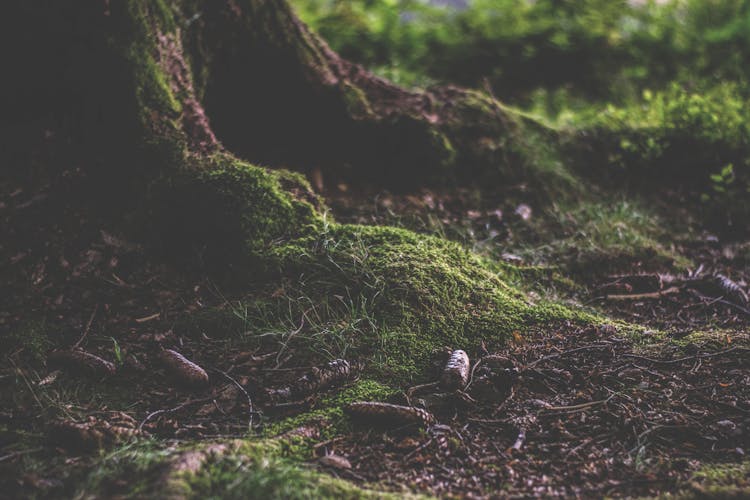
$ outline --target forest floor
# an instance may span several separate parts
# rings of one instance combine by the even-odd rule
[[[300,424],[309,439],[303,453],[293,456],[332,475],[374,489],[445,496],[653,496],[669,492],[693,497],[709,494],[742,496],[750,490],[750,467],[745,456],[750,450],[750,313],[739,292],[711,288],[697,278],[699,273],[722,274],[746,290],[750,272],[746,248],[697,230],[663,246],[683,264],[666,266],[660,251],[631,261],[615,253],[610,267],[580,272],[580,254],[564,249],[545,254],[547,221],[524,203],[502,204],[468,190],[430,191],[396,194],[377,191],[355,192],[345,185],[325,194],[336,220],[370,224],[395,224],[452,238],[518,266],[545,270],[529,294],[549,294],[612,319],[611,323],[585,329],[564,323],[552,329],[529,329],[500,350],[492,347],[469,352],[472,368],[470,385],[461,394],[446,394],[430,386],[391,395],[390,402],[429,407],[439,422],[426,429],[332,426],[324,405],[342,391],[356,390],[356,384],[324,391],[292,404],[276,404],[256,398],[256,388],[283,387],[313,368],[296,357],[294,346],[267,345],[247,352],[236,340],[199,329],[191,339],[174,334],[183,319],[212,306],[230,306],[241,293],[147,252],[89,213],[63,212],[50,218],[48,192],[3,184],[0,188],[0,250],[2,299],[0,329],[9,335],[0,372],[0,491],[10,496],[72,496],[90,479],[102,447],[123,446],[122,436],[148,436],[170,444],[248,436],[248,428],[267,436],[280,423],[279,431],[294,430],[294,417],[323,409],[318,421],[307,419]],[[166,341],[207,370],[213,382],[198,396],[167,382],[154,360],[154,348]],[[117,373],[102,382],[100,375],[75,377],[44,363],[52,346],[81,347],[118,365]],[[99,490],[113,496],[126,490],[127,480],[107,478]],[[436,352],[434,373],[424,375],[425,381],[437,380],[445,357]],[[573,255],[572,260],[549,264],[558,255]],[[636,334],[625,322],[640,326]]]

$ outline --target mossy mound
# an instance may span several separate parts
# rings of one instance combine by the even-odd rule
[[[437,351],[446,346],[475,352],[483,341],[489,345],[502,345],[515,334],[522,335],[531,328],[553,327],[567,321],[581,325],[603,321],[593,315],[543,299],[531,299],[519,284],[532,288],[535,275],[483,258],[454,242],[397,228],[378,226],[339,225],[320,218],[321,230],[311,224],[310,235],[292,239],[279,239],[254,261],[253,291],[242,299],[183,318],[176,326],[179,333],[189,335],[207,330],[212,338],[231,337],[242,343],[257,343],[275,339],[286,350],[293,338],[295,355],[301,359],[308,356],[316,362],[339,357],[366,360],[369,374],[377,380],[398,386],[428,376],[426,370]]]
[[[280,243],[268,251],[264,265],[292,284],[289,289],[281,290],[275,298],[261,298],[244,305],[243,314],[250,329],[259,332],[257,323],[264,325],[265,330],[287,326],[292,330],[303,316],[308,318],[300,337],[309,341],[307,347],[325,356],[345,356],[350,350],[373,361],[374,374],[395,383],[409,381],[422,375],[434,352],[444,346],[474,350],[483,342],[501,345],[515,332],[522,334],[530,327],[558,324],[567,320],[582,324],[596,321],[593,316],[544,301],[532,302],[522,292],[505,282],[507,270],[481,258],[453,242],[396,228],[330,224],[317,234]]]
[[[397,498],[386,493],[372,491],[335,478],[288,458],[290,449],[303,437],[286,436],[281,438],[254,441],[234,440],[179,447],[166,447],[150,441],[141,441],[130,443],[101,458],[77,494],[78,498],[91,498],[121,496],[143,498],[152,496],[163,498],[281,498],[289,499],[322,498]],[[127,480],[130,477],[138,477],[136,481]]]

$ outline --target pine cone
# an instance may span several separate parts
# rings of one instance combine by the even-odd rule
[[[423,409],[409,406],[404,406],[378,402],[358,402],[349,404],[346,408],[346,411],[351,417],[376,421],[380,423],[395,425],[419,424],[427,426],[435,423],[435,419],[432,414]]]
[[[465,351],[461,350],[454,350],[450,356],[441,376],[441,386],[446,390],[453,390],[462,389],[468,384],[470,365],[469,357]]]

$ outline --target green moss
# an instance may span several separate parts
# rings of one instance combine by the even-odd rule
[[[157,497],[184,498],[387,498],[387,494],[373,492],[305,467],[299,463],[283,457],[284,438],[252,441],[248,440],[198,444],[191,447],[166,447],[153,441],[143,440],[128,444],[100,458],[76,495],[83,498],[115,496],[133,498]]]
[[[137,0],[130,0],[125,5],[117,6],[124,11],[114,13],[123,27],[123,31],[128,34],[128,38],[120,40],[112,40],[113,49],[122,53],[133,76],[134,92],[138,109],[145,125],[155,118],[150,114],[155,113],[174,119],[179,116],[182,107],[173,94],[168,83],[169,78],[155,61],[154,57],[158,53],[155,37],[149,24],[155,20],[167,25],[159,28],[168,31],[174,28],[174,20],[163,0],[147,4]],[[158,15],[153,15],[148,6],[154,6]]]
[[[728,348],[733,346],[740,347],[746,347],[750,345],[750,337],[746,333],[735,330],[724,328],[719,324],[714,325],[706,324],[703,329],[692,331],[687,335],[676,337],[665,337],[665,347],[673,347],[686,348],[692,351],[697,345],[703,350],[716,351]]]
[[[99,496],[111,496],[123,494],[133,498],[143,498],[154,492],[154,484],[160,476],[160,470],[173,454],[174,450],[163,446],[156,441],[142,439],[125,444],[98,458],[80,487],[76,497],[83,498],[93,498]]]
[[[311,423],[325,423],[322,433],[327,436],[341,430],[347,424],[342,409],[349,403],[360,401],[384,401],[395,395],[398,391],[393,388],[370,379],[364,379],[358,381],[353,385],[342,390],[322,397],[317,405],[319,408],[275,423],[264,430],[264,434],[268,436],[275,436],[295,429]]]
[[[157,239],[169,242],[185,254],[186,247],[198,242],[206,246],[201,249],[209,264],[229,268],[232,264],[238,269],[249,270],[248,261],[261,265],[259,259],[266,249],[296,236],[317,232],[322,224],[322,218],[306,195],[306,185],[293,175],[251,165],[220,154],[207,162],[200,163],[154,183],[151,189],[152,201],[149,205],[151,225],[162,231]],[[289,190],[284,189],[283,182]]]
[[[144,115],[146,110],[153,110],[157,112],[162,113],[172,118],[177,118],[182,111],[182,105],[176,98],[171,90],[168,82],[168,78],[157,64],[151,55],[140,53],[133,55],[134,60],[139,66],[138,71],[139,80],[136,92],[137,98],[144,108]],[[143,116],[143,120],[150,120],[149,116]]]
[[[250,252],[256,252],[278,238],[296,236],[306,224],[313,224],[317,222],[313,207],[308,203],[294,198],[281,188],[280,175],[261,168],[239,162],[234,162],[200,173],[197,180],[205,187],[207,195],[215,194],[208,207],[216,203],[217,215],[224,218],[237,217],[229,223],[234,231],[235,227],[244,238],[245,249]],[[220,224],[224,221],[214,219]]]
[[[342,96],[348,113],[359,118],[374,118],[375,114],[366,95],[362,89],[348,82],[344,82],[342,89]]]
[[[311,225],[308,236],[290,239],[281,229],[277,235],[260,234],[254,248],[241,241],[236,245],[244,251],[256,251],[256,277],[275,276],[282,284],[258,289],[253,296],[226,307],[201,312],[180,322],[180,331],[210,331],[209,336],[239,333],[241,342],[255,342],[262,333],[265,342],[275,338],[285,348],[293,349],[297,360],[315,363],[334,358],[358,359],[367,362],[367,376],[392,384],[404,384],[427,375],[426,369],[436,351],[445,346],[475,351],[482,341],[500,346],[515,332],[522,334],[530,328],[555,325],[565,321],[581,324],[601,322],[601,318],[542,299],[531,299],[520,290],[539,279],[538,273],[523,273],[512,267],[488,261],[452,242],[395,228],[340,225],[319,220],[317,225]],[[248,229],[239,229],[242,220],[231,219],[223,233],[214,238],[227,246],[231,236],[247,236]],[[199,211],[220,208],[221,213],[232,213],[229,206],[210,200],[206,208],[198,206]],[[209,219],[202,223],[215,229],[220,222]],[[197,215],[188,217],[195,228]]]
[[[4,343],[4,350],[9,353],[19,349],[23,349],[25,354],[37,361],[41,361],[45,356],[47,351],[53,346],[49,336],[49,332],[44,318],[26,320],[10,331],[3,341]]]
[[[281,460],[264,458],[258,461],[249,461],[243,455],[224,458],[208,466],[205,471],[190,478],[186,482],[190,488],[189,498],[233,498],[242,499],[246,498],[291,499],[327,498],[376,498],[380,495],[362,490],[351,484],[300,467]]]
[[[456,161],[458,154],[454,146],[448,136],[436,129],[432,128],[429,131],[433,148],[438,151],[438,155],[442,169],[454,168],[456,165]]]
[[[285,273],[305,277],[304,288],[311,297],[338,295],[346,297],[364,296],[377,323],[369,338],[352,340],[356,344],[369,346],[371,354],[382,375],[396,376],[395,381],[404,381],[419,375],[435,349],[447,345],[472,350],[483,340],[492,343],[502,343],[515,331],[523,332],[529,327],[568,320],[586,322],[594,320],[591,316],[546,302],[532,303],[519,291],[505,283],[503,275],[474,254],[451,242],[394,228],[334,225],[321,235],[297,240],[274,248],[271,253]]]
[[[713,498],[720,499],[747,498],[750,494],[750,461],[740,463],[716,464],[705,465],[693,474],[688,482],[687,487],[679,496],[683,498]]]
[[[700,195],[701,203],[695,205],[703,216],[716,223],[743,228],[750,210],[750,164],[747,160],[750,150],[750,130],[746,91],[735,83],[725,83],[699,92],[686,89],[676,84],[661,92],[644,91],[643,100],[621,107],[609,106],[580,114],[568,124],[574,130],[569,139],[580,170],[607,180],[616,172],[618,180],[632,182],[640,188],[685,187]]]
[[[387,498],[391,495],[363,489],[345,481],[333,478],[280,457],[278,440],[244,444],[237,451],[211,461],[197,473],[185,478],[185,482],[189,487],[191,498],[277,498],[281,499],[338,498],[356,499],[361,498]]]
[[[323,201],[318,198],[306,177],[301,173],[283,169],[274,169],[273,174],[279,181],[283,189],[292,193],[296,193],[304,198],[309,200],[316,205],[322,205]]]
[[[166,0],[155,0],[149,4],[151,11],[152,17],[158,20],[160,28],[163,32],[175,32],[177,25],[172,11]]]
[[[585,192],[579,179],[569,171],[559,147],[558,131],[539,120],[521,111],[504,105],[490,96],[478,91],[464,91],[451,98],[446,119],[437,127],[449,140],[450,151],[456,151],[454,164],[461,167],[456,176],[476,183],[479,178],[495,182],[522,182],[530,185],[529,193],[541,202],[548,203],[552,200],[573,199]]]
[[[136,173],[151,176],[166,172],[185,162],[187,147],[187,139],[181,123],[182,103],[172,90],[171,77],[165,69],[160,66],[157,34],[171,32],[176,29],[174,18],[164,0],[149,3],[142,0],[130,0],[111,3],[108,27],[100,27],[101,47],[96,48],[106,54],[106,69],[96,68],[91,72],[107,71],[102,75],[96,75],[97,89],[101,94],[102,120],[113,120],[103,125],[99,122],[91,125],[114,131],[106,138],[109,146],[102,149],[102,162],[108,166],[107,171],[115,174],[118,180],[124,177],[130,182],[139,177]]]
[[[621,271],[630,271],[635,268],[645,270],[685,269],[691,265],[690,261],[676,252],[670,245],[672,235],[662,219],[636,202],[629,200],[610,200],[606,203],[588,201],[576,204],[556,204],[542,217],[537,218],[531,222],[531,227],[543,242],[539,245],[516,250],[531,260],[556,264],[576,276],[591,277]]]

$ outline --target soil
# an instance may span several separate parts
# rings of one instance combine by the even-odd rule
[[[646,327],[639,335],[627,334],[615,324],[582,330],[563,324],[554,329],[523,332],[506,349],[470,353],[473,379],[465,393],[439,398],[432,392],[392,400],[396,403],[426,404],[440,423],[422,430],[409,426],[393,430],[353,425],[352,431],[317,444],[316,454],[346,456],[353,468],[331,469],[332,473],[361,484],[374,483],[400,492],[404,488],[436,495],[477,496],[644,496],[682,489],[693,472],[706,464],[743,461],[750,447],[750,311],[737,304],[685,288],[668,295],[630,300],[608,300],[596,291],[605,278],[588,276],[579,282],[587,301],[608,315]],[[173,263],[146,250],[91,215],[49,197],[45,189],[7,184],[0,186],[0,250],[2,299],[0,329],[10,334],[41,322],[59,347],[78,346],[102,358],[124,364],[98,397],[85,398],[80,407],[51,411],[48,402],[35,400],[37,387],[54,384],[61,375],[30,356],[30,348],[18,346],[6,355],[0,374],[3,409],[0,413],[0,486],[20,495],[71,492],[65,472],[81,453],[68,443],[47,442],[29,447],[47,432],[49,415],[61,413],[78,422],[87,414],[98,425],[126,428],[165,439],[198,439],[247,435],[247,431],[315,407],[319,393],[296,404],[276,405],[261,388],[284,388],[312,368],[295,358],[293,348],[280,357],[277,345],[262,346],[253,352],[241,352],[229,339],[212,337],[209,331],[182,338],[173,332],[181,317],[234,299],[233,291],[219,288],[199,267]],[[518,203],[497,204],[468,190],[392,194],[356,192],[345,185],[326,195],[337,220],[371,224],[398,221],[418,229],[436,216],[448,233],[492,236],[493,242],[522,237],[524,212]],[[160,347],[173,347],[208,371],[213,384],[194,396],[163,378],[156,360]],[[747,267],[735,260],[730,248],[710,238],[681,243],[681,251],[714,272],[731,272],[737,282],[748,283]],[[47,470],[24,471],[26,454],[57,457]],[[116,410],[101,402],[118,396],[132,404]],[[433,380],[438,380],[441,360],[437,356]],[[699,494],[701,484],[687,484]],[[80,390],[93,390],[93,381]]]

